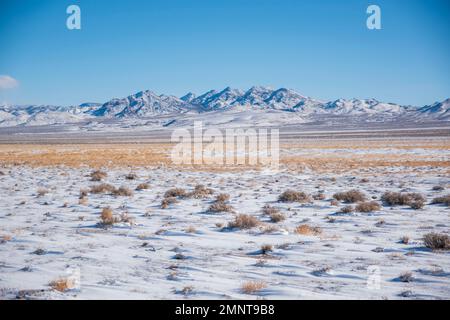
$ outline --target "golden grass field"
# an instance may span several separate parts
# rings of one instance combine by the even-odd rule
[[[414,140],[375,140],[371,141],[351,140],[311,140],[299,142],[280,143],[280,164],[282,168],[301,171],[307,169],[324,172],[330,171],[336,173],[355,169],[395,167],[401,167],[406,170],[413,170],[420,167],[429,167],[449,172],[450,168],[450,141],[445,139],[427,139],[414,138]],[[21,165],[36,167],[58,166],[79,167],[85,166],[95,168],[138,167],[145,167],[162,166],[183,169],[213,171],[229,171],[253,169],[260,169],[260,167],[244,165],[230,167],[221,165],[179,166],[172,163],[170,156],[173,144],[167,143],[145,143],[135,144],[131,143],[117,144],[0,144],[0,166]]]

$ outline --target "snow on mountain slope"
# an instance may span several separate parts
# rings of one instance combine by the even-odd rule
[[[147,90],[148,91],[142,91],[122,99],[113,99],[105,103],[97,110],[92,114],[96,116],[113,117],[121,117],[136,116],[143,117],[158,114],[179,113],[189,109],[189,104],[182,100],[174,96],[163,95],[158,95],[151,91]]]
[[[419,109],[418,111],[420,115],[424,115],[429,116],[436,119],[443,120],[450,120],[450,98],[449,98],[442,102],[437,102],[429,106],[425,106]]]
[[[107,119],[126,120],[129,125],[141,125],[149,123],[153,125],[180,123],[184,115],[190,115],[183,119],[194,117],[198,120],[206,119],[206,115],[210,114],[221,119],[214,119],[213,123],[220,123],[230,121],[241,123],[246,119],[251,122],[257,119],[261,123],[265,113],[272,123],[282,124],[288,122],[322,121],[328,119],[357,122],[372,121],[392,121],[400,118],[415,121],[438,120],[450,120],[450,99],[420,108],[389,103],[384,103],[374,99],[342,99],[326,102],[309,98],[287,88],[274,89],[267,87],[255,86],[245,91],[228,87],[220,91],[212,90],[198,96],[192,93],[188,93],[180,98],[170,95],[159,95],[151,91],[142,91],[124,98],[111,100],[103,104],[93,103],[87,103],[77,106],[64,107],[58,106],[0,106],[0,126],[4,127],[20,125],[36,125],[70,123],[94,119],[96,123]],[[278,110],[282,113],[272,113]],[[236,116],[240,112],[244,114]],[[169,116],[169,120],[163,118]]]

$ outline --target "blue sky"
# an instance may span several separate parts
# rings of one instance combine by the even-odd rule
[[[245,89],[253,85],[266,85],[291,88],[305,95],[326,100],[341,98],[376,98],[383,101],[417,105],[422,105],[446,99],[450,96],[450,5],[448,0],[303,0],[105,0],[40,0],[0,0],[0,75],[8,75],[18,81],[18,87],[0,90],[0,103],[72,105],[88,101],[104,102],[114,97],[122,97],[146,89],[179,96],[191,90],[198,94],[210,89],[220,89],[228,86]],[[382,11],[382,30],[367,30],[366,25],[366,8],[371,4],[378,4]],[[66,26],[66,7],[75,3],[81,7],[82,30],[68,30]]]

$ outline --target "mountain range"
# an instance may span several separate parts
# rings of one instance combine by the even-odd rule
[[[255,86],[245,91],[228,87],[220,91],[212,90],[198,96],[192,93],[179,97],[171,95],[157,94],[149,90],[139,92],[124,98],[110,100],[104,103],[86,103],[76,106],[39,106],[35,105],[19,106],[0,106],[0,127],[7,127],[29,125],[44,125],[96,121],[100,122],[110,119],[129,121],[147,119],[155,119],[162,116],[171,117],[173,122],[177,119],[186,115],[202,117],[212,113],[217,117],[221,117],[218,113],[226,115],[231,114],[276,113],[284,116],[280,118],[290,118],[289,114],[295,114],[295,118],[302,122],[307,122],[319,118],[356,118],[360,121],[392,121],[400,118],[415,121],[440,120],[450,121],[450,99],[425,106],[407,106],[390,103],[386,103],[373,99],[340,99],[332,101],[323,101],[304,96],[292,90],[284,88],[274,89],[267,87]]]

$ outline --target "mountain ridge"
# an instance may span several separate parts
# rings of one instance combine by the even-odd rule
[[[338,99],[330,101],[319,100],[305,96],[291,89],[283,88],[274,89],[270,87],[254,86],[247,90],[234,89],[229,86],[221,90],[210,90],[198,96],[191,92],[179,97],[172,95],[158,94],[150,90],[141,91],[123,98],[114,98],[102,104],[89,102],[74,106],[28,105],[24,106],[0,106],[0,126],[59,124],[96,119],[134,119],[149,118],[166,115],[175,116],[194,113],[199,115],[210,112],[249,112],[253,111],[294,112],[300,117],[305,118],[323,116],[352,116],[370,119],[387,120],[405,116],[416,121],[431,119],[449,121],[450,117],[450,99],[420,107],[408,106],[391,103],[381,102],[375,99]]]

